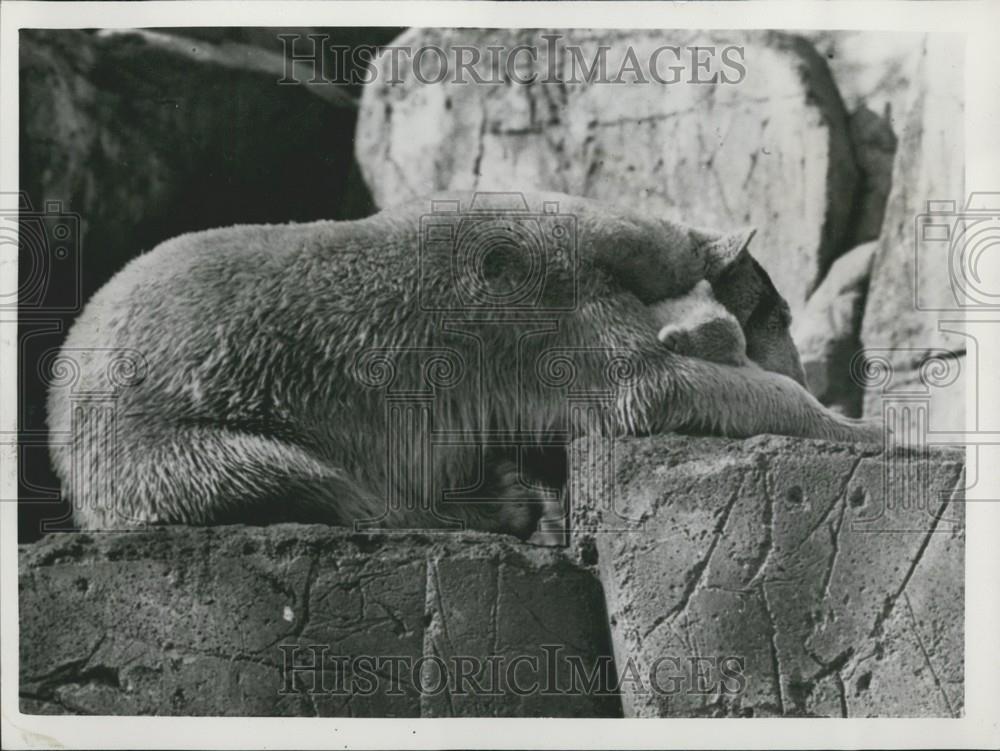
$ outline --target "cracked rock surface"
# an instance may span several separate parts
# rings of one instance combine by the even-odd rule
[[[600,440],[573,444],[574,543],[569,551],[534,547],[489,534],[362,534],[316,525],[199,528],[167,527],[148,532],[52,535],[20,549],[20,708],[27,713],[283,716],[637,716],[961,716],[963,705],[964,472],[961,453],[941,450],[887,457],[874,448],[765,436],[744,441],[678,436],[617,440],[611,452],[594,451]]]
[[[20,550],[21,709],[28,713],[285,716],[620,716],[620,702],[614,692],[509,691],[508,678],[527,690],[533,686],[565,688],[571,660],[589,667],[610,653],[602,593],[594,577],[555,551],[518,544],[496,536],[469,534],[430,538],[413,535],[359,535],[323,526],[281,525],[271,527],[165,528],[150,532],[53,535]],[[462,658],[482,659],[498,654],[497,684],[486,666],[468,679],[488,689],[472,691],[472,683],[455,680]],[[382,658],[381,665],[342,668],[341,658]],[[435,672],[441,664],[454,674],[447,683]]]
[[[964,485],[962,453],[945,451],[888,458],[867,447],[763,436],[744,441],[664,436],[615,442],[613,466],[583,442],[575,443],[577,546],[585,560],[595,561],[606,593],[616,662],[632,659],[641,675],[661,672],[660,684],[677,686],[676,662],[700,661],[702,678],[674,691],[642,692],[623,682],[622,699],[626,717],[685,716],[960,716],[963,704],[964,519],[961,491]],[[717,665],[736,658],[745,681],[721,681]],[[589,478],[613,476],[614,494],[596,492]]]
[[[930,424],[937,429],[964,430],[965,393],[977,388],[975,346],[983,330],[972,326],[967,333],[951,320],[961,317],[963,307],[983,303],[984,283],[971,260],[979,242],[961,235],[959,217],[964,215],[964,156],[963,45],[945,35],[927,35],[918,60],[919,85],[902,124],[884,223],[874,258],[860,338],[870,360],[878,363],[886,378],[874,378],[865,394],[864,414],[880,416],[885,401],[900,392],[917,391],[929,397]],[[996,212],[995,194],[978,194],[986,198],[971,205],[972,211]],[[932,239],[947,231],[948,242]],[[924,230],[936,226],[937,236]]]

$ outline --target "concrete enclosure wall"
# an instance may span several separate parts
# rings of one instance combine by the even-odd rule
[[[617,442],[607,451],[592,451],[586,441],[574,444],[574,539],[569,550],[539,548],[486,534],[361,534],[320,526],[164,528],[144,533],[55,534],[20,549],[21,707],[27,713],[298,716],[957,716],[963,707],[963,523],[961,455],[949,452],[889,461],[875,451],[836,444],[767,437],[741,441],[666,436]],[[900,495],[920,482],[925,494]]]

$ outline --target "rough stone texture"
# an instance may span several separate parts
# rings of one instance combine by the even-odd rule
[[[928,201],[955,201],[955,210],[950,215],[954,224],[955,211],[962,211],[964,200],[963,42],[948,35],[929,35],[925,42],[914,99],[901,135],[889,202],[875,258],[860,338],[873,360],[882,361],[890,371],[888,383],[877,378],[865,396],[865,414],[879,414],[883,395],[899,386],[916,385],[936,399],[941,391],[930,383],[920,384],[919,367],[926,359],[963,353],[966,348],[964,336],[939,330],[939,321],[960,318],[960,308],[954,295],[947,243],[918,241],[917,219],[928,211]],[[938,223],[950,223],[946,217]]]
[[[925,35],[916,33],[889,33],[822,30],[803,32],[827,63],[849,114],[850,138],[860,175],[849,246],[853,246],[878,238],[890,189],[897,138],[902,129],[913,95],[913,84],[918,74],[917,68]]]
[[[960,716],[963,703],[964,509],[962,454],[955,452],[909,453],[887,459],[874,448],[763,436],[745,441],[661,435],[615,442],[612,467],[599,462],[599,440],[573,444],[575,540],[571,555],[487,535],[360,535],[321,526],[165,528],[151,532],[53,535],[20,550],[21,708],[28,713],[309,716],[702,716]],[[345,667],[337,656],[372,660]]]
[[[855,248],[839,258],[830,269],[819,288],[811,296],[802,314],[793,321],[792,335],[799,352],[810,390],[822,403],[852,417],[860,416],[863,390],[851,377],[850,363],[861,347],[859,333],[876,243],[870,242]]]
[[[664,436],[616,442],[612,468],[585,441],[574,444],[577,545],[585,559],[596,560],[607,598],[616,662],[633,659],[644,676],[665,656],[742,659],[745,681],[742,690],[723,691],[718,673],[696,690],[643,694],[622,686],[625,716],[959,716],[963,706],[963,468],[960,451],[886,458],[873,448],[763,436],[745,441]],[[614,479],[612,500],[589,483],[606,472]]]
[[[886,117],[897,134],[901,131],[905,115],[911,104],[913,84],[918,75],[918,63],[926,34],[912,32],[888,32],[823,30],[803,32],[826,60],[847,108],[853,113],[860,107],[866,107]]]
[[[849,239],[857,176],[844,108],[824,62],[804,39],[777,33],[685,32],[411,30],[395,40],[394,45],[439,45],[447,51],[457,44],[529,44],[539,49],[535,85],[422,84],[413,76],[407,60],[401,60],[395,84],[388,54],[380,59],[378,83],[364,89],[355,152],[377,204],[385,206],[441,189],[521,190],[543,188],[633,205],[684,223],[726,230],[753,224],[761,231],[751,248],[796,312]],[[579,44],[588,63],[597,53],[598,45],[608,45],[608,78],[615,78],[629,47],[644,62],[662,45],[723,47],[735,44],[745,47],[746,77],[738,84],[583,83],[584,74],[571,66],[571,56],[556,56],[552,77],[544,33],[561,33],[565,44]],[[486,60],[477,68],[485,79],[493,75]]]
[[[240,222],[349,217],[365,213],[369,205],[350,205],[364,184],[347,184],[352,162],[350,138],[357,115],[353,101],[314,96],[314,87],[275,84],[283,72],[280,44],[275,40],[275,52],[257,51],[257,57],[199,40],[195,51],[166,35],[34,30],[22,33],[21,70],[22,186],[37,204],[54,199],[83,217],[84,273],[104,276],[157,242],[186,231]]]
[[[146,533],[57,534],[20,550],[21,710],[29,713],[298,716],[620,716],[620,703],[615,693],[516,693],[505,682],[509,664],[524,654],[512,671],[520,687],[566,687],[571,674],[567,660],[580,660],[588,670],[610,651],[601,589],[591,573],[575,566],[557,551],[525,546],[492,535],[449,535],[435,539],[411,535],[366,536],[320,526],[282,525],[268,528],[168,528]],[[482,659],[496,654],[502,676],[496,696],[462,695],[455,656]],[[337,656],[397,657],[408,660],[397,682],[391,679],[391,665],[369,666],[368,684],[356,682],[338,668]],[[446,691],[431,655],[442,659],[452,676]],[[307,668],[326,647],[321,678]],[[485,668],[471,676],[479,685],[494,686]],[[282,675],[282,665],[296,665],[304,669]],[[550,669],[543,644],[558,663]],[[362,666],[352,674],[362,682]],[[362,689],[348,695],[348,684]],[[537,659],[538,669],[523,660]]]

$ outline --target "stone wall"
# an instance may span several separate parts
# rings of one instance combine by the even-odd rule
[[[20,550],[21,709],[28,713],[332,716],[957,716],[963,707],[963,550],[962,462],[959,454],[940,451],[918,460],[893,458],[852,446],[766,437],[741,441],[665,436],[616,442],[608,467],[586,441],[574,445],[574,544],[569,550],[542,549],[491,535],[361,535],[322,526],[166,528],[146,532],[52,535]],[[927,495],[899,494],[918,482]]]
[[[595,577],[556,552],[486,535],[450,535],[433,539],[419,535],[359,535],[323,526],[281,525],[269,527],[172,528],[140,533],[55,535],[21,550],[21,692],[24,712],[55,713],[281,716],[621,716],[616,693],[565,694],[573,660],[590,670],[610,651],[601,589]],[[454,683],[464,660],[480,660],[495,655],[497,669],[484,664],[469,679],[497,693],[450,688],[441,682],[440,666],[450,671]],[[337,656],[372,656],[379,665],[343,667]],[[530,686],[533,681],[552,692],[512,690],[512,685]]]
[[[962,452],[886,457],[876,451],[855,446],[764,436],[742,442],[665,436],[616,442],[612,468],[577,443],[574,527],[583,550],[592,546],[605,592],[616,659],[634,661],[641,675],[656,674],[668,656],[703,657],[709,690],[660,695],[622,684],[624,716],[809,716],[842,717],[960,716],[963,704],[964,513]],[[728,657],[740,660],[744,680],[735,693],[719,690],[717,666]],[[604,475],[615,478],[611,490],[591,482]]]
[[[933,224],[949,227],[950,238],[957,237],[958,218],[966,206],[964,195],[963,42],[948,35],[930,35],[924,43],[917,67],[920,82],[902,127],[899,157],[895,163],[886,215],[874,260],[868,297],[860,332],[862,344],[887,377],[874,379],[879,385],[865,394],[865,412],[879,415],[884,397],[900,390],[926,393],[936,429],[964,430],[965,391],[973,382],[962,372],[968,343],[957,320],[966,306],[978,304],[974,290],[990,282],[981,279],[977,285],[971,265],[959,266],[949,262],[957,257],[968,264],[970,260],[961,239],[954,248],[947,242],[925,240],[923,226]],[[941,384],[927,377],[926,368],[937,361],[963,376]],[[934,218],[931,210],[950,204]],[[973,209],[999,207],[971,205]]]

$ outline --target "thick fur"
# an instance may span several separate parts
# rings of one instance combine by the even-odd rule
[[[537,310],[464,311],[452,254],[441,249],[418,253],[420,217],[428,212],[427,201],[387,211],[361,221],[277,226],[241,226],[180,236],[135,259],[93,297],[71,331],[63,351],[81,370],[75,393],[113,391],[110,373],[122,349],[140,353],[146,364],[143,379],[119,392],[113,443],[94,439],[97,418],[83,409],[74,417],[69,388],[51,389],[48,420],[54,433],[73,433],[73,445],[52,441],[54,463],[82,528],[120,528],[149,523],[208,523],[295,520],[401,528],[463,526],[530,536],[537,524],[545,492],[537,487],[512,494],[509,476],[524,458],[509,436],[544,453],[569,437],[594,430],[620,435],[683,430],[740,437],[766,433],[845,440],[880,440],[877,428],[827,412],[796,380],[797,357],[774,360],[783,375],[760,367],[752,349],[769,340],[752,317],[773,318],[782,301],[760,296],[760,284],[738,276],[757,273],[741,242],[734,245],[648,217],[617,212],[580,198],[530,196],[532,210],[551,199],[577,220],[577,255],[546,258],[547,287]],[[718,297],[745,327],[750,364],[738,367],[677,355],[658,341],[652,303],[686,293],[708,274]],[[490,283],[505,289],[523,276],[526,260],[514,249],[489,268]],[[409,419],[426,420],[427,429],[407,432],[391,421],[406,400],[420,404]],[[421,440],[430,430],[452,438],[429,447]],[[539,365],[556,354],[573,374],[567,381],[565,369]],[[594,397],[607,408],[567,409]]]

